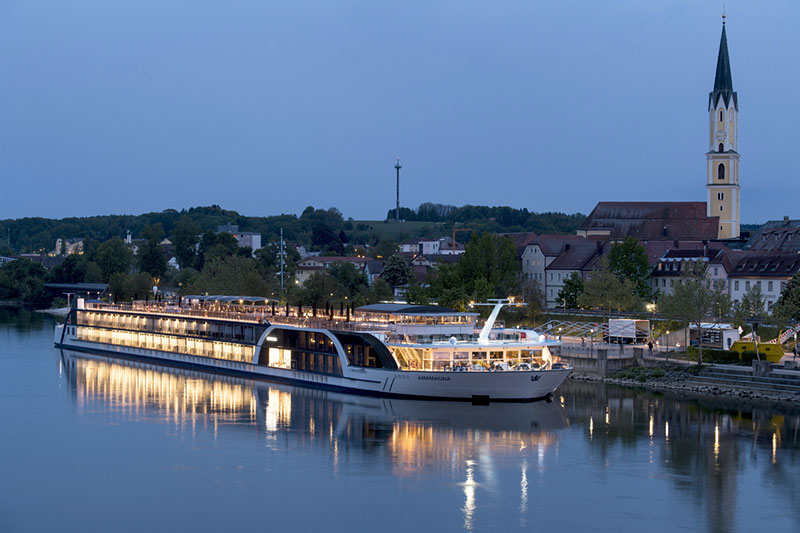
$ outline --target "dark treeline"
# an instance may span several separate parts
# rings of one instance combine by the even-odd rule
[[[172,209],[138,215],[111,215],[57,219],[37,218],[8,219],[0,221],[0,254],[39,252],[52,250],[57,239],[83,238],[103,242],[114,237],[124,238],[129,230],[134,238],[141,238],[146,227],[160,225],[167,237],[172,239],[181,221],[202,233],[216,230],[219,225],[237,224],[240,231],[262,233],[262,243],[275,242],[282,228],[286,241],[318,248],[333,248],[333,254],[340,243],[377,245],[381,239],[371,225],[345,218],[337,208],[319,209],[309,206],[300,215],[286,214],[263,217],[245,216],[215,205],[205,207],[196,207],[179,211]],[[532,231],[540,233],[573,233],[585,218],[583,214],[534,213],[524,209],[467,205],[459,207],[424,202],[417,210],[401,208],[401,218],[408,221],[422,221],[443,226],[438,233],[448,234],[447,224],[458,223],[477,232],[499,232]],[[459,240],[469,240],[470,235],[458,235]],[[388,219],[393,219],[394,210],[390,210]]]
[[[450,205],[426,202],[422,204],[415,210],[405,207],[400,207],[400,219],[408,221],[458,223],[468,225],[476,230],[501,232],[532,231],[539,233],[573,233],[585,219],[585,215],[578,213],[571,215],[557,212],[535,213],[531,212],[526,208],[518,209],[506,206],[495,206],[467,205],[460,207]],[[395,216],[395,209],[390,209],[387,214],[387,220],[393,220]]]

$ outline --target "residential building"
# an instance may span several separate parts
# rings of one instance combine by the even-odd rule
[[[561,306],[563,302],[558,296],[568,278],[576,273],[582,280],[588,279],[590,271],[596,268],[597,259],[602,255],[605,244],[599,241],[587,241],[575,243],[566,243],[563,250],[546,268],[546,284],[542,287],[545,292],[546,306],[551,308]]]
[[[800,268],[800,254],[789,252],[769,252],[733,250],[727,253],[724,263],[727,271],[729,295],[733,301],[741,301],[743,295],[753,287],[759,286],[765,300],[765,312],[770,311],[778,299],[785,285]]]
[[[800,252],[800,220],[792,220],[786,215],[783,220],[777,221],[769,221],[760,227],[747,242],[744,247],[745,250],[762,251]]]
[[[303,285],[313,273],[323,271],[327,269],[334,264],[346,262],[351,263],[357,267],[359,271],[364,272],[368,260],[363,257],[349,256],[351,257],[337,256],[310,256],[302,259],[298,262],[295,277],[297,283]]]
[[[239,231],[238,225],[228,224],[219,226],[218,227],[217,233],[229,233],[233,235],[240,247],[249,247],[254,252],[257,250],[262,248],[261,233]]]
[[[399,244],[399,253],[403,254],[444,255],[456,255],[463,254],[465,250],[464,245],[456,241],[453,241],[452,237],[445,236],[437,239],[409,239],[404,241]]]
[[[367,278],[367,281],[370,286],[379,278],[383,271],[384,265],[384,261],[375,259],[367,259],[364,270],[364,272]]]

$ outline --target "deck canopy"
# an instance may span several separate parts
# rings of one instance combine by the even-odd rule
[[[380,303],[367,305],[356,308],[357,313],[383,314],[386,315],[410,315],[433,316],[478,316],[480,313],[467,313],[459,312],[450,308],[433,305],[424,305],[393,303]]]

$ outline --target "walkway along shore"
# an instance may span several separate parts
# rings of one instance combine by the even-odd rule
[[[714,399],[721,400],[723,405],[728,408],[759,407],[774,407],[800,409],[800,391],[772,389],[766,387],[752,386],[746,381],[732,385],[698,382],[699,375],[695,368],[676,365],[668,368],[636,367],[602,377],[594,374],[574,373],[570,375],[570,380],[582,382],[594,382],[659,392],[673,398],[685,400],[704,399]],[[718,365],[704,365],[703,368],[713,367]]]

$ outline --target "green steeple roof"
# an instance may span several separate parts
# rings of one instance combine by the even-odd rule
[[[733,90],[733,86],[726,34],[725,24],[723,21],[723,25],[719,50],[715,77],[714,90],[710,93],[709,102],[709,107],[713,109],[721,95],[726,106],[728,106],[732,98],[736,110],[738,111],[738,98],[737,93]]]

